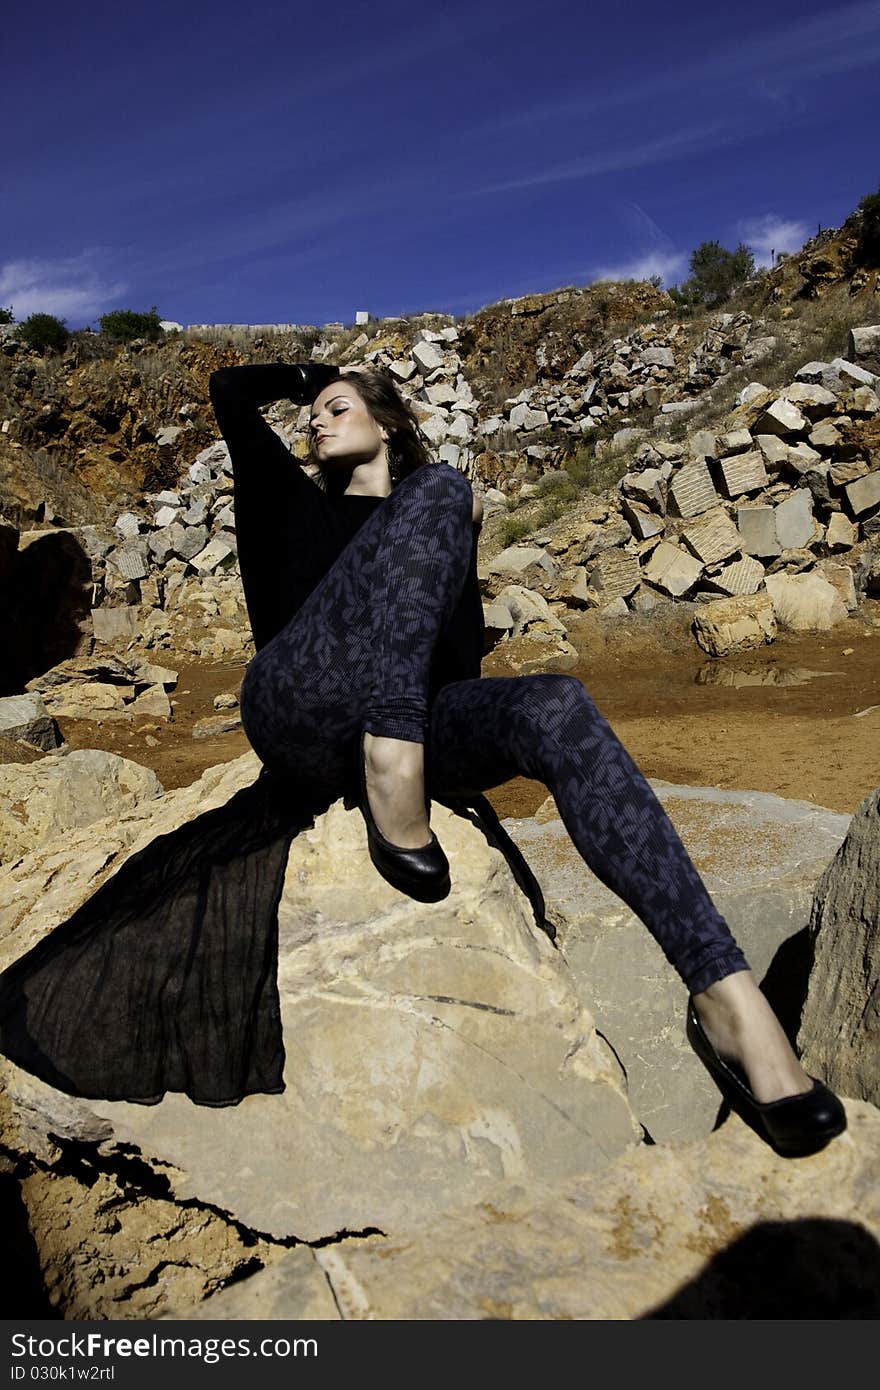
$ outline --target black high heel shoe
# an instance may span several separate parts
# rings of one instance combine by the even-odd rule
[[[359,764],[360,794],[359,805],[366,825],[369,851],[372,862],[382,877],[401,892],[421,902],[437,902],[449,895],[451,884],[448,859],[432,831],[428,845],[415,849],[406,849],[394,845],[386,839],[376,825],[370,809],[366,785],[364,736],[362,732],[360,743]]]
[[[692,999],[689,999],[686,1029],[689,1042],[731,1107],[783,1157],[801,1157],[817,1152],[846,1129],[847,1121],[843,1105],[830,1090],[814,1077],[811,1091],[767,1103],[757,1101],[748,1084],[745,1075],[735,1063],[725,1061],[718,1053],[703,1030]]]

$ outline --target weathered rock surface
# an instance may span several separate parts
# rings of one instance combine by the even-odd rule
[[[489,1200],[448,1212],[399,1236],[354,1239],[316,1251],[290,1250],[270,1269],[205,1302],[195,1316],[213,1318],[431,1320],[538,1320],[874,1318],[880,1314],[877,1241],[880,1236],[880,1188],[876,1180],[876,1154],[880,1138],[880,1114],[865,1102],[847,1102],[849,1131],[820,1154],[794,1163],[777,1157],[735,1117],[702,1141],[675,1147],[639,1147],[599,1173],[566,1179],[555,1185],[505,1183]],[[328,1308],[326,1284],[334,1294],[334,1307]]]
[[[11,764],[0,766],[0,863],[7,863],[52,840],[70,829],[86,827],[109,816],[129,812],[145,801],[155,800],[164,790],[152,771],[115,754],[95,749],[50,755],[31,765]]]
[[[559,927],[558,943],[598,1028],[612,1043],[626,1071],[633,1111],[655,1141],[669,1142],[696,1137],[707,1132],[718,1109],[719,1095],[687,1044],[684,1034],[685,988],[642,923],[630,909],[596,879],[577,853],[559,819],[537,818],[504,822],[541,881],[550,912]],[[797,938],[809,921],[814,887],[847,831],[849,818],[809,804],[761,793],[678,787],[652,782],[720,911],[724,915],[759,980],[789,953],[798,956]],[[799,966],[790,962],[783,970],[797,977]]]
[[[865,799],[852,818],[846,838],[817,886],[810,922],[810,935],[814,941],[815,959],[799,1039],[807,1068],[812,1068],[847,1095],[858,1096],[880,1105],[880,790],[875,790]]]
[[[233,1108],[196,1107],[177,1094],[155,1106],[69,1101],[70,1113],[92,1128],[97,1116],[111,1125],[114,1145],[137,1146],[146,1161],[161,1168],[177,1200],[196,1198],[229,1212],[245,1225],[276,1237],[323,1238],[341,1230],[401,1230],[419,1213],[485,1197],[500,1178],[554,1177],[604,1165],[638,1138],[617,1060],[586,1014],[565,963],[540,930],[501,856],[467,820],[437,808],[435,825],[453,866],[454,893],[446,902],[426,907],[404,898],[379,878],[368,861],[362,819],[338,804],[294,841],[280,910],[279,983],[287,1060],[287,1089],[282,1096],[251,1095]],[[109,862],[227,797],[259,769],[254,755],[247,755],[148,808],[60,837],[0,875],[4,956],[12,959],[81,902]],[[56,1093],[7,1063],[2,1067],[11,1098],[33,1110]]]
[[[695,636],[700,647],[712,656],[721,656],[738,651],[751,649],[771,642],[775,639],[777,628],[772,602],[767,592],[748,596],[735,597],[710,603],[695,613],[693,625]]]
[[[783,574],[768,575],[765,582],[779,625],[787,630],[796,631],[826,630],[847,617],[847,610],[835,587],[822,575],[815,570],[804,574],[787,575]]]

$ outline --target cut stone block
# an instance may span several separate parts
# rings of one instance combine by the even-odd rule
[[[782,549],[776,532],[775,517],[775,509],[767,504],[737,508],[736,525],[741,538],[741,548],[745,554],[765,558],[771,558],[780,554]]]
[[[131,512],[127,512],[120,515],[115,522],[115,529],[123,536],[127,538],[137,536],[140,532],[141,521],[138,516]]]
[[[603,604],[619,597],[624,598],[638,588],[640,580],[640,570],[638,558],[621,550],[609,550],[602,553],[589,570],[589,585],[601,595]]]
[[[60,742],[54,721],[39,693],[28,693],[0,698],[0,735],[9,740],[21,740],[47,751],[57,748]]]
[[[835,587],[817,569],[806,573],[793,575],[779,574],[765,576],[766,589],[770,595],[779,625],[791,631],[807,631],[826,630],[847,617],[846,607]]]
[[[775,508],[775,522],[776,534],[782,550],[794,549],[807,546],[813,537],[815,526],[812,510],[812,494],[806,489],[799,489]]]
[[[742,540],[737,529],[722,507],[717,507],[689,525],[682,531],[682,538],[695,555],[705,564],[718,564],[741,549]]]
[[[808,425],[807,419],[798,407],[781,397],[775,401],[770,403],[762,413],[756,423],[755,433],[785,436],[807,433]]]
[[[723,656],[733,652],[753,649],[773,641],[777,633],[777,623],[772,602],[768,592],[753,595],[734,597],[708,603],[695,614],[693,625],[694,636],[701,648],[712,656]]]
[[[635,536],[642,541],[662,533],[663,527],[662,519],[642,505],[629,499],[624,499],[622,506],[623,514],[630,525]]]
[[[763,455],[766,465],[771,471],[776,472],[788,462],[789,447],[777,436],[771,434],[755,435],[755,443]]]
[[[847,355],[849,359],[870,371],[876,373],[880,373],[880,325],[872,325],[852,328],[849,333]]]
[[[843,512],[834,512],[829,520],[825,540],[830,549],[849,549],[857,543],[858,537],[858,528],[844,516]]]
[[[159,528],[163,528],[173,523],[178,517],[179,508],[171,505],[163,505],[156,513],[154,519],[154,525]]]
[[[107,556],[108,560],[125,579],[132,581],[139,580],[147,577],[149,570],[144,554],[141,548],[137,546],[124,546],[116,549]]]
[[[748,429],[740,428],[721,435],[718,442],[718,450],[717,457],[721,458],[751,450],[753,446],[753,439]]]
[[[782,394],[783,398],[800,409],[809,420],[814,421],[824,418],[833,413],[837,406],[837,397],[832,391],[820,384],[801,381],[784,388]]]
[[[509,419],[512,428],[524,431],[531,431],[546,426],[549,422],[549,417],[546,411],[534,409],[526,402],[521,402],[512,408]]]
[[[488,574],[521,575],[533,565],[540,565],[550,578],[555,578],[556,566],[546,550],[535,546],[513,545],[500,552],[487,566]]]
[[[723,593],[732,596],[750,595],[756,593],[763,583],[765,570],[760,561],[748,556],[722,568],[719,573],[711,577],[710,583]]]
[[[443,366],[443,355],[431,343],[419,342],[412,348],[412,355],[421,373],[427,373]]]
[[[108,644],[120,641],[128,642],[138,634],[138,608],[135,604],[126,606],[93,608],[91,612],[94,636],[97,641]]]
[[[191,558],[190,563],[201,574],[210,573],[235,556],[235,551],[229,544],[216,537],[196,555]]]
[[[654,551],[643,571],[644,578],[651,584],[674,597],[681,597],[696,584],[703,573],[705,567],[695,558],[670,542],[662,541]]]
[[[722,459],[718,466],[724,492],[730,499],[750,492],[759,491],[770,484],[762,453],[758,449],[744,453],[738,453]]]
[[[845,496],[855,516],[859,516],[868,511],[880,502],[880,470],[877,470],[846,485],[844,489]]]
[[[704,461],[691,461],[679,469],[674,475],[669,485],[669,494],[679,515],[684,518],[696,516],[718,505],[719,498],[713,484],[707,465]]]

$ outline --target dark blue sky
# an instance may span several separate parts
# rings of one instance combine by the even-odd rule
[[[609,276],[661,275],[671,284],[687,275],[687,255],[701,240],[748,241],[760,261],[845,218],[880,182],[880,0],[833,5],[809,0],[740,0],[721,7],[671,0],[667,4],[444,0],[443,4],[275,3],[271,0],[128,0],[117,6],[7,0],[4,16],[4,72],[0,93],[7,147],[0,259],[0,305],[13,305],[17,319],[44,309],[78,327],[110,309],[158,307],[162,317],[191,322],[351,322],[358,308],[382,315],[431,310],[464,313],[501,298]]]

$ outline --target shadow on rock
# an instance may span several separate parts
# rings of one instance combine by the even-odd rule
[[[643,1316],[648,1319],[830,1319],[853,1320],[876,1318],[880,1312],[880,1245],[866,1229],[846,1220],[814,1219],[760,1223],[712,1259],[701,1274],[663,1304]]]

